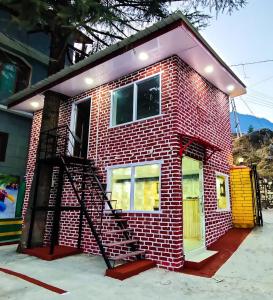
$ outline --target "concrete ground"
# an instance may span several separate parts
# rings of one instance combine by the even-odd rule
[[[105,266],[101,258],[87,255],[79,255],[49,262],[43,261],[36,258],[21,254],[15,253],[15,246],[4,246],[0,248],[0,267],[19,272],[57,287],[69,291],[62,296],[13,276],[0,272],[0,299],[26,299],[30,300],[57,299],[102,299],[113,300],[118,299],[122,300],[131,299],[186,299],[211,300],[218,299],[231,300],[273,299],[273,211],[266,210],[264,214],[264,227],[253,230],[240,247],[212,279],[204,278],[158,269],[152,269],[123,281],[112,279],[104,276]]]

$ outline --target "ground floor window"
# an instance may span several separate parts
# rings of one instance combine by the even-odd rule
[[[160,207],[160,185],[161,163],[147,163],[143,164],[117,167],[112,167],[108,169],[108,188],[112,193],[112,199],[117,200],[116,208],[122,209],[126,211],[130,210],[133,211],[158,211]]]
[[[229,210],[230,208],[229,190],[229,186],[228,175],[220,173],[216,173],[216,183],[217,201],[217,206],[218,210]]]

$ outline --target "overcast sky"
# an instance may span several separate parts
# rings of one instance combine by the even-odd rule
[[[204,37],[224,60],[229,65],[241,63],[273,59],[273,0],[249,0],[249,4],[244,8],[230,15],[221,15],[216,19],[212,19],[210,26],[201,32]],[[249,114],[253,114],[257,116],[266,118],[273,122],[273,62],[268,63],[249,65],[232,68],[247,86],[248,92],[243,101],[239,98],[236,99],[237,110],[242,113]],[[253,113],[251,113],[244,102],[245,101]]]

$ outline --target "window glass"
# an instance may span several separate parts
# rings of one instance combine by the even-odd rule
[[[134,184],[135,182],[134,191],[134,210],[147,211],[159,210],[159,181],[160,167],[157,163],[152,165],[136,166],[135,169],[135,173]]]
[[[217,203],[218,209],[228,209],[228,197],[226,188],[226,176],[222,175],[216,175],[216,181],[217,199]]]
[[[133,90],[134,86],[130,84],[130,86],[117,90],[113,92],[112,123],[112,125],[117,125],[133,121]]]
[[[30,74],[31,70],[29,66],[22,60],[17,57],[10,54],[6,52],[0,50],[0,100],[8,97],[14,93],[26,88],[29,83]]]
[[[8,133],[2,132],[0,132],[0,161],[5,161],[6,156],[6,152],[8,140]]]
[[[116,208],[125,210],[146,211],[152,211],[159,210],[160,206],[160,164],[150,164],[152,165],[135,166],[127,168],[119,168],[111,170],[111,183],[112,199],[117,201]]]
[[[129,210],[130,208],[130,202],[131,180],[131,168],[121,168],[117,169],[113,169],[112,171],[111,182],[112,200],[117,200],[116,207],[118,209]]]
[[[159,79],[159,75],[156,76],[148,79],[141,82],[137,84],[137,119],[139,119],[146,118],[151,116],[158,115],[160,110],[160,96]]]

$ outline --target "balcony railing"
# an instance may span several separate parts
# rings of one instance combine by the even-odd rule
[[[82,142],[70,129],[67,125],[66,125],[48,130],[41,132],[40,136],[39,147],[39,159],[46,159],[58,157],[63,156],[76,156],[81,157]]]

